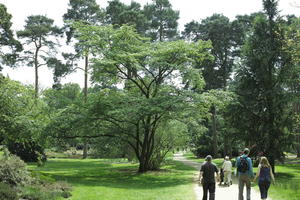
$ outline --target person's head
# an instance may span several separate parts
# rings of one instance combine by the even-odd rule
[[[212,160],[212,156],[211,155],[207,155],[205,159],[207,162],[211,162]]]
[[[243,152],[245,156],[246,155],[249,155],[250,151],[248,148],[245,148]]]
[[[265,157],[261,157],[260,160],[260,165],[267,167],[271,167],[270,166],[268,159]]]
[[[228,161],[229,161],[229,157],[227,156],[225,156],[225,160]]]

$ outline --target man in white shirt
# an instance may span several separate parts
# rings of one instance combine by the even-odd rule
[[[230,162],[228,155],[227,157],[226,155],[225,160],[222,167],[224,174],[224,184],[228,186],[230,186],[231,182],[231,175],[232,165],[231,160]]]

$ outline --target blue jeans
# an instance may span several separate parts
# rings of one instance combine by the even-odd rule
[[[209,200],[215,200],[215,183],[203,183],[203,199],[201,200],[207,200],[208,192],[209,190]]]
[[[270,184],[270,181],[266,180],[267,181],[259,181],[258,183],[260,191],[261,197],[262,199],[266,199],[267,198],[268,190],[270,186],[271,182]]]

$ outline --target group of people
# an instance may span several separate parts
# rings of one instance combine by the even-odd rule
[[[275,184],[275,179],[272,170],[271,166],[268,161],[267,157],[261,157],[257,172],[254,177],[252,162],[251,158],[249,156],[250,150],[247,148],[245,148],[242,155],[236,159],[236,163],[238,182],[238,190],[239,188],[238,196],[238,200],[244,200],[243,193],[245,184],[246,186],[246,199],[250,200],[251,188],[251,180],[256,181],[258,178],[258,183],[262,200],[266,200],[269,188],[271,183],[271,178]],[[202,165],[200,170],[199,179],[202,185],[203,189],[203,200],[207,200],[208,194],[209,191],[209,200],[215,200],[216,180],[220,180],[219,171],[216,165],[212,161],[212,156],[208,155],[205,159],[205,161]],[[221,169],[224,174],[224,184],[230,187],[231,183],[232,164],[228,156],[226,156],[223,164]]]

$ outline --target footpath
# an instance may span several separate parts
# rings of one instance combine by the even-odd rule
[[[203,193],[202,192],[202,187],[197,180],[198,180],[199,172],[201,164],[198,163],[190,160],[188,160],[184,157],[182,153],[178,153],[174,155],[174,160],[176,160],[182,162],[187,165],[193,167],[197,170],[194,175],[194,189],[196,197],[196,200],[202,200]],[[237,184],[234,180],[233,183],[230,187],[224,186],[220,186],[216,183],[216,193],[215,200],[237,200],[238,198],[238,186]],[[257,191],[252,187],[251,188],[251,200],[260,200],[260,193]],[[244,199],[246,199],[246,186],[244,189]],[[269,197],[268,200],[272,200]]]

